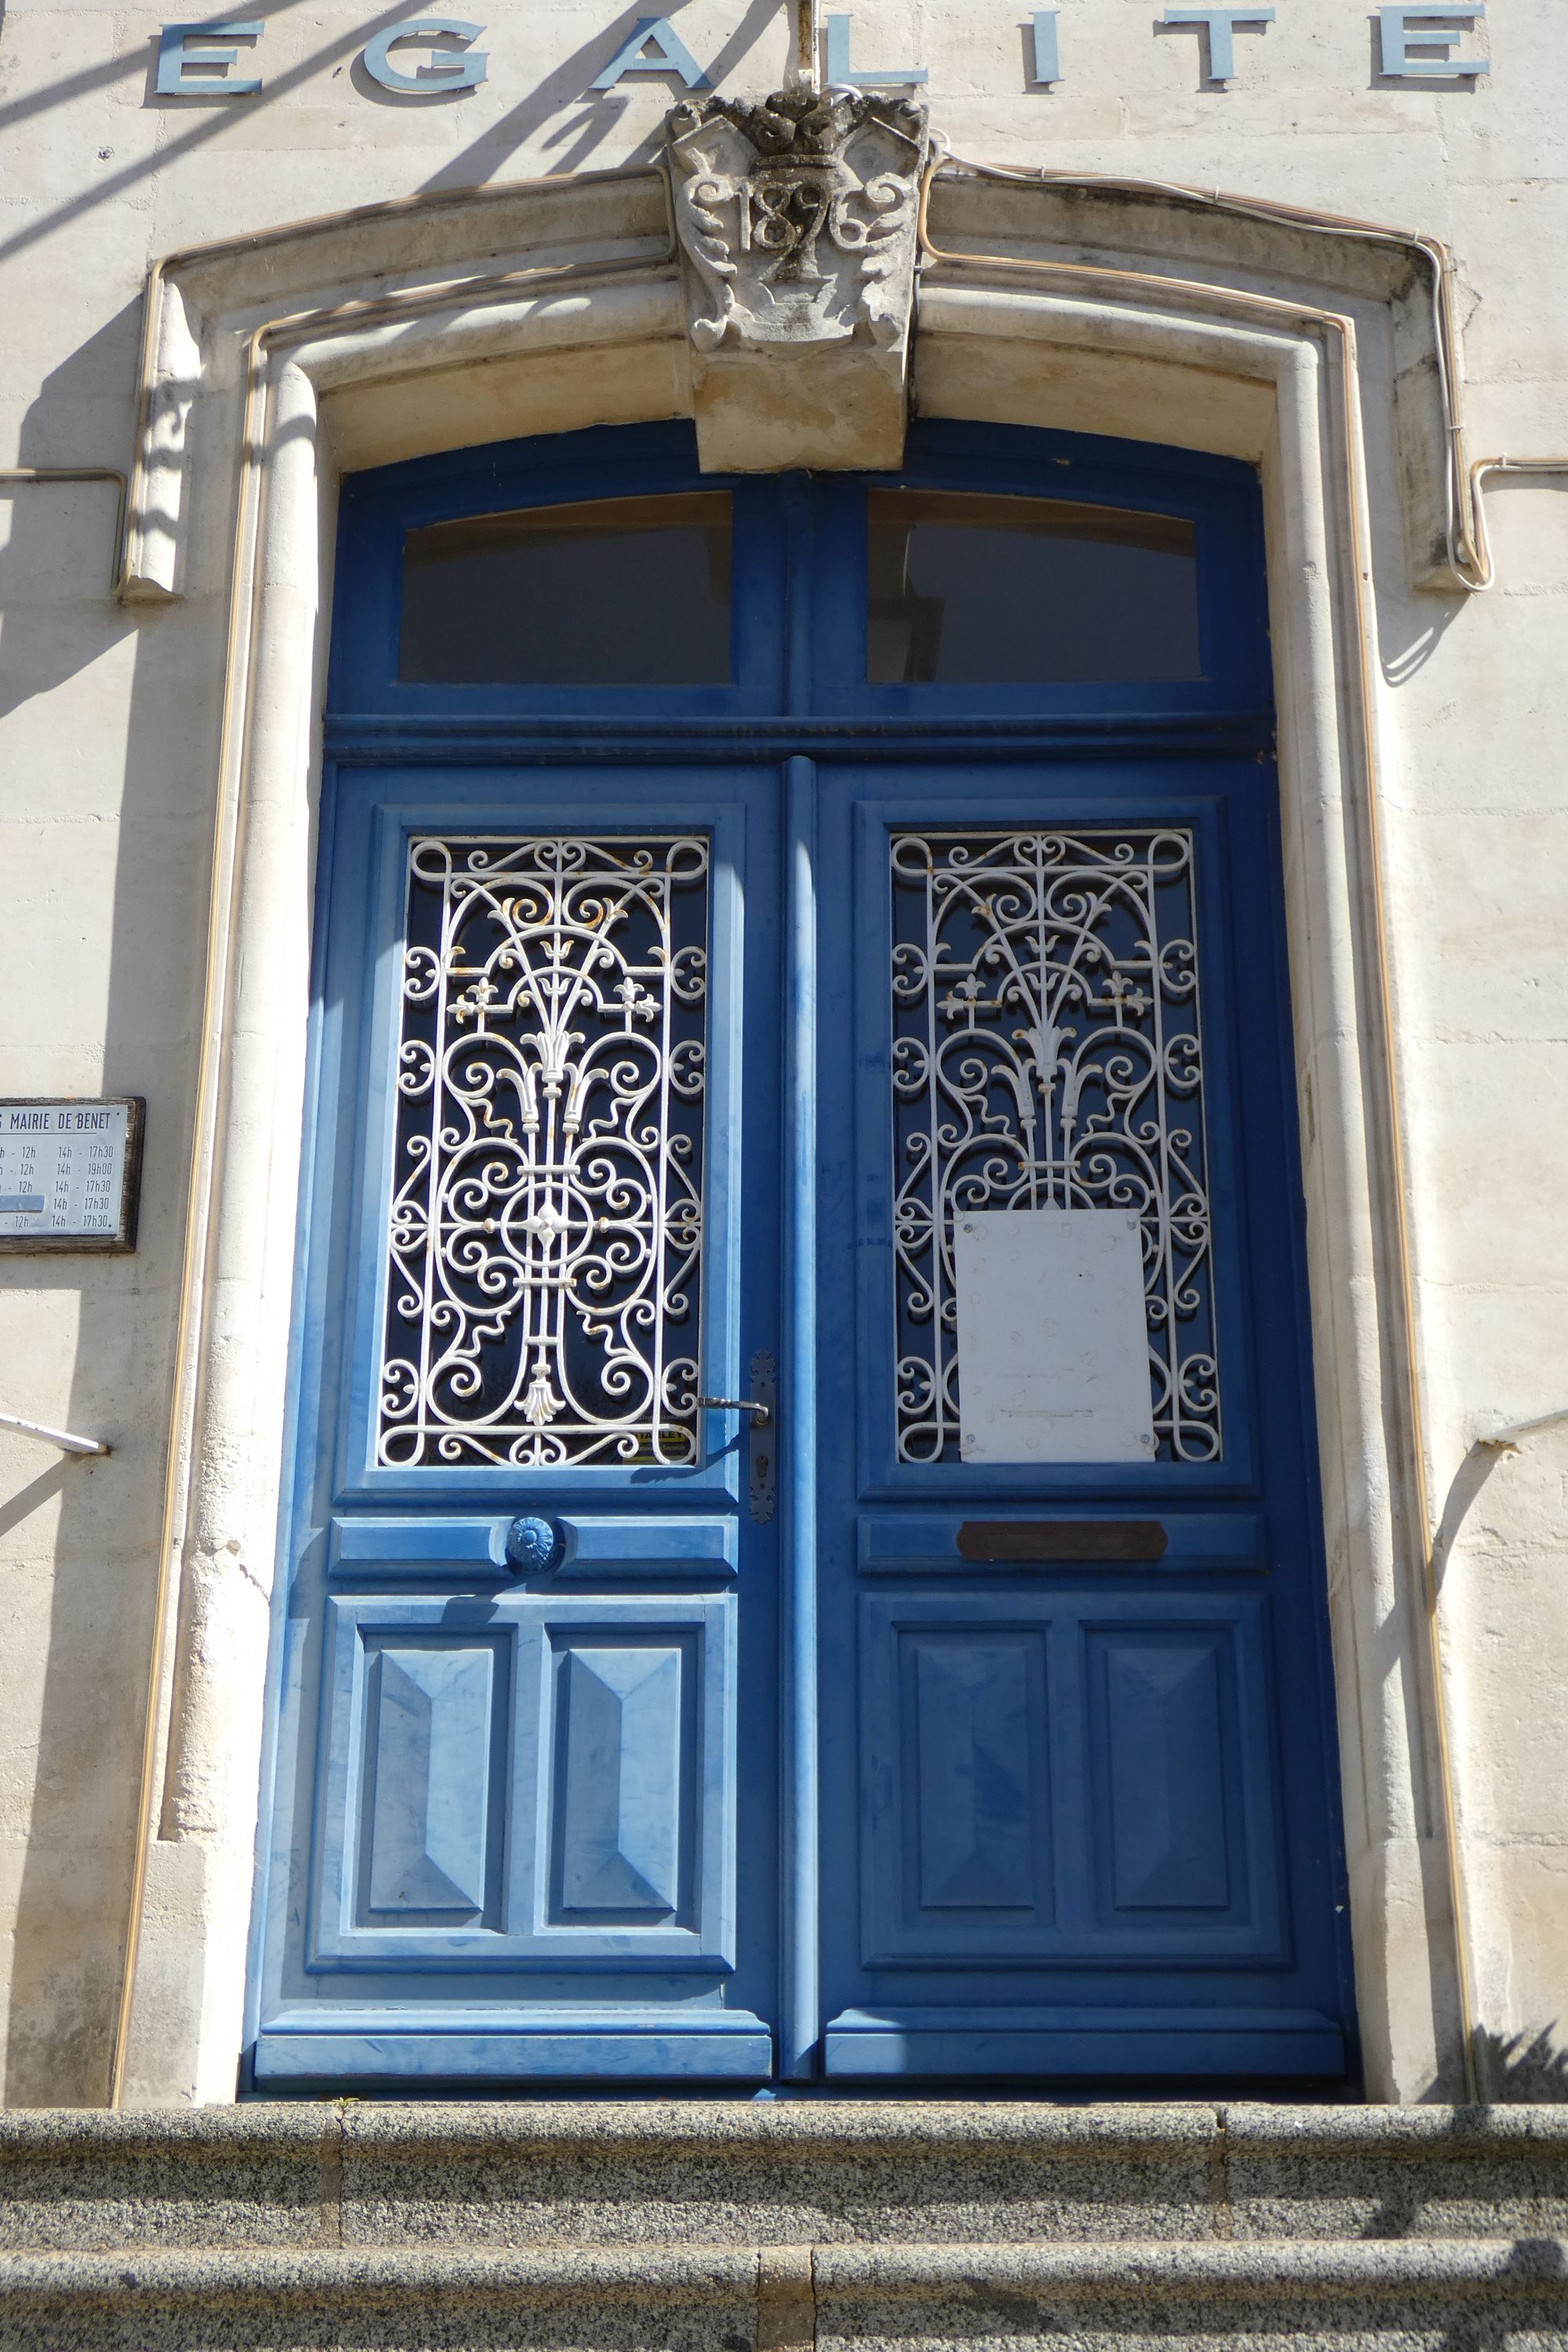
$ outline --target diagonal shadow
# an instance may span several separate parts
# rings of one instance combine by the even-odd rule
[[[585,85],[616,43],[626,40],[636,20],[636,10],[626,8],[458,155],[425,183],[425,192],[482,184],[553,115],[585,97]],[[232,118],[220,103],[216,111],[157,148],[23,226],[0,242],[0,262],[20,254],[92,209],[124,197],[149,175],[220,136]],[[247,109],[275,103],[323,69],[354,57],[373,32],[404,19],[406,5],[395,4],[363,19],[282,73],[266,80],[261,93],[244,101]],[[134,51],[88,68],[0,107],[0,140],[8,127],[142,71],[150,72],[150,63]],[[607,92],[602,108],[588,100],[585,114],[558,135],[561,142],[578,132],[574,145],[554,163],[552,175],[574,173],[613,130],[626,109],[626,99]],[[716,84],[753,45],[764,25],[777,14],[778,0],[752,0],[743,19],[707,69]],[[279,15],[302,0],[276,0],[269,16]],[[672,0],[671,14],[686,0]]]
[[[1478,1439],[1468,1447],[1448,1487],[1433,1542],[1434,1578],[1440,1591],[1452,1552],[1464,1521],[1484,1486],[1508,1450]]]
[[[584,111],[572,122],[561,125],[545,145],[553,148],[575,141],[550,167],[551,177],[578,171],[621,120],[628,104],[626,95],[617,90],[596,95],[587,90],[589,81],[630,34],[642,9],[627,6],[474,141],[424,183],[422,193],[479,184],[502,168],[553,116],[580,102]],[[779,15],[779,0],[752,0],[740,24],[704,70],[719,88],[736,63],[753,47],[764,26]],[[646,160],[659,134],[654,133],[645,146],[625,160],[628,164]],[[666,13],[672,17],[686,0],[672,0]]]
[[[123,197],[143,179],[219,136],[232,119],[221,105],[216,113],[43,215],[0,241],[0,263],[26,250],[92,209]],[[404,0],[396,2],[331,40],[293,67],[265,82],[261,92],[243,101],[247,108],[260,108],[288,95],[330,63],[354,56],[373,32],[402,20],[407,11]],[[20,100],[11,109],[0,109],[0,140],[10,123],[133,71],[149,69],[142,58],[136,52]],[[279,8],[297,5],[297,0],[277,0]]]
[[[1502,2034],[1485,2028],[1476,2029],[1475,2042],[1478,2076],[1484,2098],[1500,2103],[1558,2104],[1568,2102],[1568,2050],[1555,2021],[1532,2033],[1528,2028],[1511,2034]]]
[[[61,1490],[79,1457],[62,1456],[16,1493],[0,1504],[0,1537],[4,1537]]]

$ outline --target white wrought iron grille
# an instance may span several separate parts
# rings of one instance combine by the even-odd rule
[[[702,1201],[710,856],[702,837],[416,839],[410,845],[387,1291],[376,1458],[388,1466],[677,1463],[694,1456]]]
[[[1133,1209],[1141,1218],[1153,1422],[1161,1460],[1217,1459],[1221,1440],[1199,1014],[1193,837],[1184,829],[1081,827],[1073,830],[899,834],[892,838],[897,1433],[899,1458],[915,1463],[958,1459],[960,1381],[952,1232],[955,1213],[985,1210],[1096,1207]]]

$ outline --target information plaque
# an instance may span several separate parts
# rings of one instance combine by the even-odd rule
[[[60,1098],[0,1099],[0,1253],[70,1252],[129,1252],[134,1250],[144,1101],[137,1097],[105,1099]]]

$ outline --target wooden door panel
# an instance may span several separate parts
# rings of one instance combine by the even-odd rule
[[[548,1916],[552,1926],[626,1921],[686,1926],[689,1912],[689,1879],[697,1758],[682,1700],[699,1672],[691,1645],[668,1638],[631,1645],[619,1639],[590,1641],[579,1634],[555,1637],[548,1673],[554,1703],[553,1767],[546,1804],[552,1885]]]
[[[557,1581],[666,1581],[716,1582],[732,1578],[737,1570],[740,1534],[734,1518],[617,1516],[601,1513],[552,1512],[549,1522],[554,1535],[550,1570]],[[389,1582],[443,1580],[502,1582],[516,1574],[519,1530],[513,1515],[460,1517],[432,1515],[395,1517],[335,1517],[329,1530],[327,1566],[334,1579]]]
[[[1230,1658],[1211,1637],[1184,1638],[1180,1630],[1130,1635],[1097,1630],[1089,1640],[1089,1666],[1100,1703],[1109,1813],[1109,1892],[1114,1914],[1205,1910],[1230,1915],[1237,1907],[1227,1839],[1227,1796],[1232,1815],[1241,1792],[1226,1769],[1221,1682],[1230,1683]]]
[[[321,1096],[298,1378],[301,1450],[291,1508],[290,1621],[252,2064],[257,2081],[766,2076],[774,1965],[773,1528],[752,1513],[739,1418],[698,1398],[744,1393],[744,1363],[777,1343],[777,777],[731,769],[601,771],[588,798],[570,773],[371,769],[336,780],[323,820],[324,960],[313,1084]],[[742,1659],[751,1689],[742,1771]],[[738,1904],[743,1822],[748,1908]]]
[[[824,826],[824,1001],[854,1008],[822,1041],[829,1198],[850,1213],[852,1243],[822,1265],[826,2067],[832,2075],[1332,2072],[1342,2063],[1324,1650],[1300,1326],[1300,1240],[1281,1026],[1283,962],[1268,782],[1257,762],[1039,763],[847,769]],[[1117,1221],[1121,1276],[1142,1274],[1146,1334],[1114,1327],[1123,1373],[1146,1335],[1148,1435],[1107,1454],[1071,1423],[1079,1392],[1109,1361],[1086,1227]],[[966,1403],[964,1350],[989,1347],[994,1388],[1009,1348],[1040,1391],[1027,1444],[998,1450]],[[1009,1283],[966,1294],[963,1222],[1035,1220]],[[856,1344],[844,1348],[840,1285],[857,1283]],[[858,1879],[854,1935],[832,1894]],[[858,1651],[851,1697],[842,1636],[853,1622]],[[855,1758],[854,1821],[840,1765]]]
[[[1040,1899],[1037,1851],[1043,1824],[1039,1804],[1045,1672],[1042,1643],[1026,1634],[994,1638],[950,1632],[911,1634],[905,1640],[905,1672],[912,1683],[905,1717],[912,1739],[920,1910],[1034,1912]]]
[[[314,1968],[399,1969],[506,1965],[725,1969],[734,1958],[735,1600],[609,1596],[560,1600],[532,1591],[481,1602],[404,1596],[334,1599],[330,1604],[329,1692],[310,1958]]]
[[[1342,2076],[1349,2008],[1332,1769],[1255,482],[1235,465],[1062,437],[924,424],[911,432],[909,481],[704,482],[683,427],[637,428],[393,469],[347,490],[321,846],[321,930],[289,1507],[252,2079],[287,2084],[765,2078],[777,2021],[790,2075]],[[733,519],[732,552],[703,593],[731,604],[731,667],[581,690],[521,667],[399,668],[405,534],[591,498],[695,492]],[[1032,603],[1016,633],[1031,657],[994,678],[994,646],[883,680],[872,658],[867,499],[960,485],[990,505],[910,528],[1009,530],[1042,494],[1179,522],[1195,570],[1201,671],[1146,672],[1136,643],[1079,677]],[[1109,1457],[1078,1393],[1148,1357],[1149,1386]],[[779,1365],[784,1410],[749,1429],[734,1405]],[[974,1265],[1013,1265],[981,1314]]]
[[[493,1925],[499,1843],[490,1825],[505,1801],[492,1770],[498,1681],[506,1674],[498,1643],[457,1646],[447,1642],[386,1642],[376,1643],[366,1693],[362,1834],[364,1863],[355,1916],[360,1926],[447,1916],[454,1925]]]
[[[1258,1601],[1031,1591],[867,1598],[860,1611],[861,1851],[867,1878],[862,1960],[867,1967],[1130,1964],[1255,1961],[1281,1956],[1275,1738]]]

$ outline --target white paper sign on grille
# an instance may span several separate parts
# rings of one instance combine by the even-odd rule
[[[959,1360],[962,1365],[960,1450],[966,1464],[1126,1463],[1154,1458],[1141,1219],[1132,1210],[1046,1210],[961,1213],[954,1224]]]

